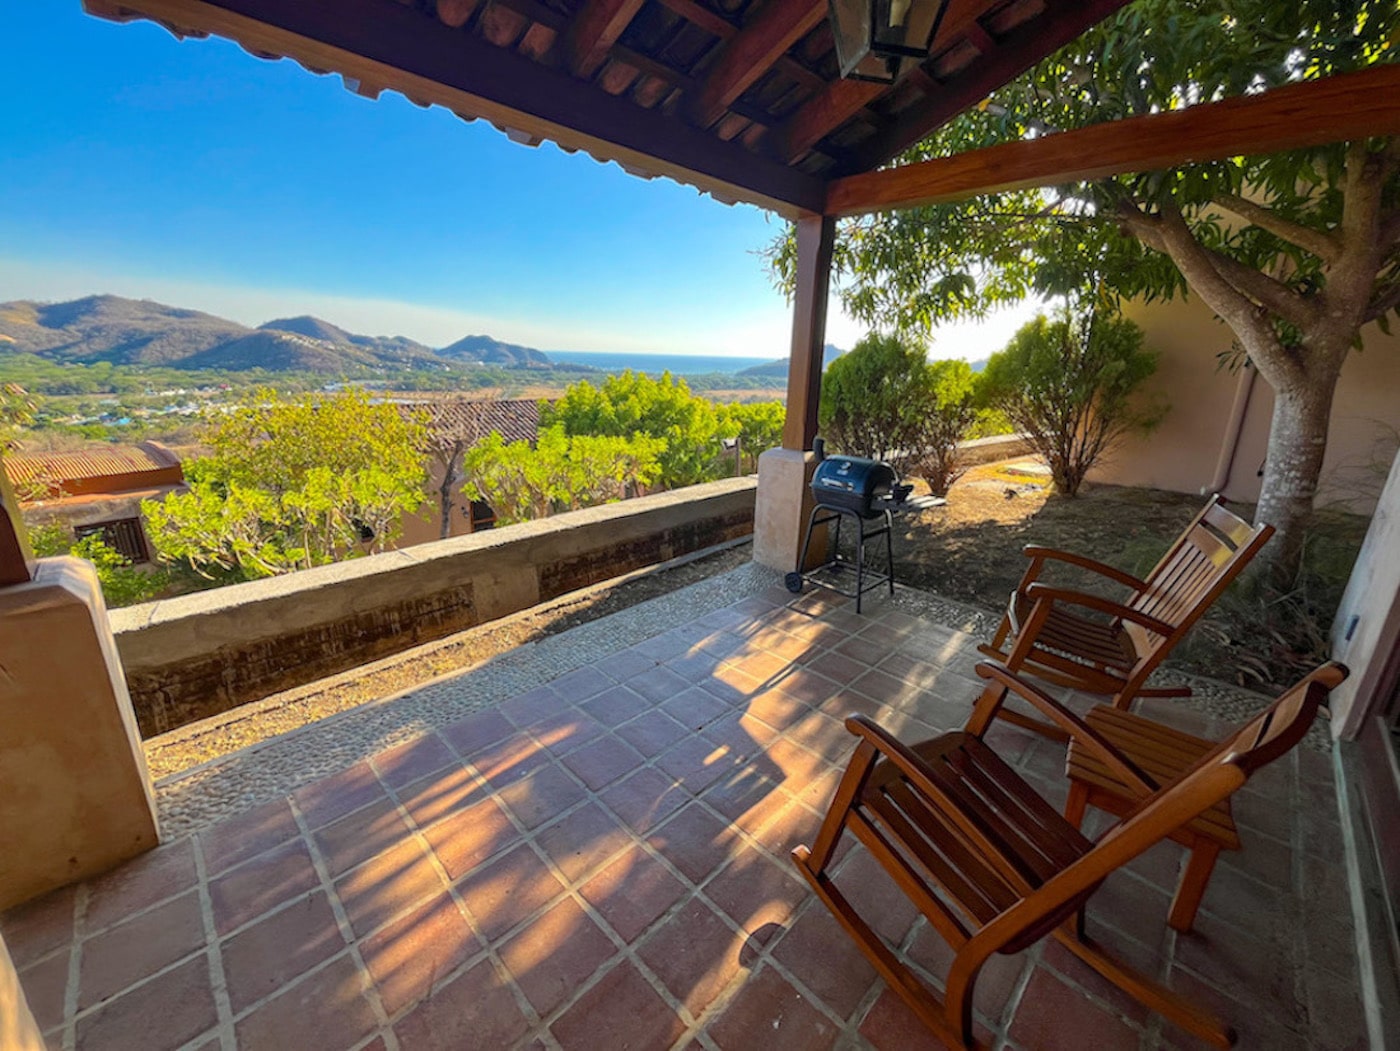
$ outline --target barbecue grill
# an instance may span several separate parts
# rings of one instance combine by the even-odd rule
[[[818,438],[816,448],[819,461],[810,483],[815,505],[811,513],[796,570],[785,578],[788,589],[796,594],[808,580],[856,599],[856,612],[860,613],[863,593],[886,583],[892,596],[894,584],[892,544],[892,509],[909,491],[909,486],[900,486],[894,469],[887,463],[867,458],[840,456],[825,457]],[[849,517],[854,520],[857,529],[854,566],[855,576],[854,591],[832,580],[850,564],[839,552],[842,520]],[[813,534],[818,527],[835,523],[828,561],[808,571],[804,570]],[[867,571],[865,558],[866,542],[884,535],[888,570],[883,573]]]

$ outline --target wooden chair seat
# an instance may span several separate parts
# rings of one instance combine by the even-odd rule
[[[1139,657],[1132,637],[1117,623],[1091,620],[1077,615],[1061,605],[1052,606],[1040,627],[1037,645],[1040,649],[1052,651],[1067,661],[1097,669],[1112,669],[1121,678],[1132,670]],[[1013,631],[1017,633],[1032,611],[1035,603],[1018,591],[1013,595],[1009,609]]]
[[[1100,705],[1085,715],[1086,724],[1127,758],[1156,785],[1170,785],[1219,747],[1217,743],[1181,732],[1135,714]],[[1175,831],[1170,838],[1190,851],[1190,859],[1181,876],[1168,918],[1169,925],[1180,932],[1190,931],[1220,850],[1240,850],[1241,843],[1231,811],[1230,798],[1224,799]],[[1076,827],[1080,826],[1088,805],[1121,817],[1138,805],[1144,794],[1118,777],[1096,754],[1071,740],[1066,759],[1066,774],[1071,784],[1064,816]]]
[[[964,729],[905,746],[862,715],[845,720],[858,742],[814,842],[792,852],[801,874],[879,973],[940,1041],[948,1047],[978,1048],[972,1025],[972,999],[976,978],[992,954],[1018,952],[1050,935],[1105,978],[1188,1032],[1219,1048],[1232,1046],[1233,1032],[1196,1003],[1115,958],[1084,934],[1084,909],[1106,877],[1163,840],[1184,833],[1218,849],[1219,815],[1228,815],[1227,799],[1257,769],[1288,751],[1305,733],[1323,699],[1347,674],[1342,665],[1324,665],[1218,747],[1160,727],[1138,726],[1113,709],[1089,723],[1001,665],[982,662],[976,672],[989,681]],[[1117,784],[1131,803],[1120,820],[1092,842],[1052,807],[986,743],[983,736],[1012,692],[1066,732],[1075,744],[1074,768],[1086,772],[1077,785]],[[951,947],[954,953],[941,1000],[847,900],[831,870],[840,841],[848,831],[859,840]],[[1197,756],[1178,777],[1159,783],[1114,741],[1126,738],[1162,776],[1188,754]]]

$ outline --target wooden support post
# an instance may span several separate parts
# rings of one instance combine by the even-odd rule
[[[797,273],[793,307],[794,313],[783,440],[783,449],[810,450],[816,435],[825,339],[826,318],[835,224],[834,218],[820,215],[806,215],[796,220],[797,254]]]
[[[0,466],[0,587],[29,582],[32,578],[34,560],[20,512],[17,499],[2,466]]]

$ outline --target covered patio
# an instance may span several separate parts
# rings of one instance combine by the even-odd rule
[[[978,636],[945,626],[960,619],[901,589],[896,599],[868,599],[865,616],[820,592],[794,598],[754,566],[569,632],[538,656],[517,656],[305,730],[158,790],[166,826],[188,832],[114,871],[7,912],[0,927],[50,1048],[278,1047],[357,1048],[547,1047],[898,1048],[926,1045],[928,1033],[880,979],[797,875],[787,854],[812,837],[852,743],[839,719],[863,711],[911,741],[962,723],[980,686],[972,674]],[[1165,843],[1113,878],[1091,901],[1089,933],[1231,1020],[1244,1047],[1325,1049],[1366,1046],[1330,761],[1314,740],[1271,767],[1236,802],[1245,849],[1222,859],[1193,934],[1175,935],[1164,922],[1184,851]],[[989,1045],[1022,1048],[1192,1047],[1196,1044],[1052,944],[996,960],[979,982],[977,1022]],[[862,849],[848,852],[839,877],[925,979],[938,986],[950,960],[941,941]],[[1006,726],[993,735],[1003,754],[1052,802],[1063,799],[1063,746]],[[1211,706],[1252,701],[1217,684],[1197,692],[1215,702],[1147,702],[1154,718],[1209,737],[1225,732]],[[353,748],[363,756],[305,784],[279,758]],[[541,683],[459,719],[502,682],[523,682],[532,666]],[[262,800],[234,817],[219,817],[225,781]]]

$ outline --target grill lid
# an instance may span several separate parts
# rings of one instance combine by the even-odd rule
[[[819,463],[813,475],[810,486],[817,503],[853,510],[867,517],[878,512],[872,510],[872,503],[878,498],[889,495],[897,480],[894,469],[887,463],[866,458],[842,456],[828,456]]]

